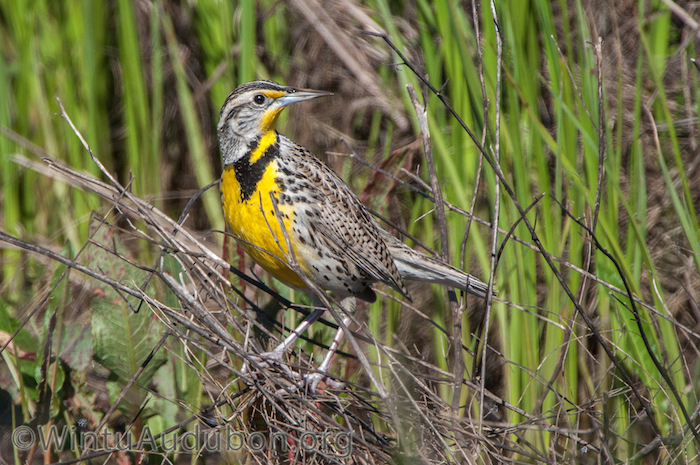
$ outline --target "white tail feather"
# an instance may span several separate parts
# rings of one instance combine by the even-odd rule
[[[390,250],[393,259],[403,279],[427,282],[449,286],[465,291],[482,298],[486,298],[488,285],[477,278],[441,261],[418,252],[412,249],[387,232],[382,231],[384,240]]]

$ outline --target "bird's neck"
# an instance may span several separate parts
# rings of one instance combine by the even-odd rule
[[[231,189],[235,192],[234,197],[240,194],[239,201],[245,203],[251,201],[259,201],[255,194],[264,195],[275,185],[274,176],[275,170],[269,170],[270,165],[279,158],[280,148],[277,142],[277,135],[274,131],[269,135],[264,135],[257,142],[244,156],[224,168],[224,174],[222,178],[222,193],[227,196],[227,191]],[[231,183],[231,177],[226,175],[232,172],[235,178],[235,182]]]
[[[257,144],[255,144],[255,147],[251,147],[250,163],[256,163],[260,157],[264,155],[267,149],[276,142],[278,136],[275,130],[273,129],[267,131],[260,136],[257,140]]]
[[[278,134],[274,129],[270,129],[248,137],[229,137],[219,138],[222,144],[221,149],[224,166],[236,163],[238,161],[247,158],[250,163],[255,163],[259,158],[263,156],[267,149],[277,141]]]

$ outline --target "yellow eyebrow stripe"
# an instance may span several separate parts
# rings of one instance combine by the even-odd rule
[[[282,91],[268,90],[262,90],[261,93],[266,96],[270,98],[277,98],[281,97],[286,94]]]

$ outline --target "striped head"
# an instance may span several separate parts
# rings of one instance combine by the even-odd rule
[[[271,81],[255,81],[243,84],[237,88],[229,95],[221,109],[220,117],[217,129],[224,165],[234,163],[245,155],[265,135],[274,131],[278,116],[284,107],[292,103],[332,94],[328,92],[300,89],[281,85]]]

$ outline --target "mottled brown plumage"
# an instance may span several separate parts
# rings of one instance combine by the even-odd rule
[[[427,281],[450,285],[483,297],[487,286],[477,279],[447,264],[410,249],[381,228],[345,182],[306,149],[275,131],[274,124],[281,109],[289,103],[328,94],[286,87],[269,81],[259,81],[242,85],[230,95],[222,109],[218,130],[225,166],[234,174],[222,177],[222,194],[226,219],[233,234],[242,239],[244,248],[265,268],[282,281],[302,290],[305,286],[283,262],[278,243],[285,242],[269,200],[271,191],[276,197],[299,264],[307,277],[324,289],[331,291],[340,299],[353,296],[370,302],[376,298],[371,284],[381,281],[407,297],[404,279]],[[251,243],[271,252],[266,255],[253,250],[245,243]]]
[[[288,104],[328,94],[324,92],[295,89],[265,80],[241,85],[227,99],[222,109],[218,129],[219,139],[225,167],[221,182],[223,210],[228,226],[249,255],[276,278],[292,287],[305,291],[308,285],[289,267],[285,258],[289,253],[271,198],[275,197],[283,226],[288,234],[296,259],[306,278],[344,301],[346,309],[354,306],[354,298],[370,301],[376,300],[373,283],[383,283],[408,297],[404,279],[432,282],[456,287],[482,297],[486,296],[487,284],[447,264],[413,250],[382,229],[344,181],[307,150],[275,131],[275,124],[280,111]],[[283,343],[266,356],[278,360],[299,334],[322,314],[323,310],[316,310]],[[332,354],[340,340],[340,334],[335,338],[329,354],[321,365],[321,371],[327,370]],[[317,376],[311,387],[320,380]]]
[[[294,205],[306,196],[311,202],[303,202],[294,209],[299,226],[293,226],[294,235],[300,240],[295,245],[306,264],[312,279],[322,287],[332,291],[342,298],[352,295],[372,302],[375,297],[370,285],[375,282],[382,282],[407,296],[407,292],[401,276],[381,235],[380,229],[366,209],[349,188],[334,172],[309,152],[283,136],[280,136],[280,172],[285,188],[281,190],[282,196],[289,195]]]

